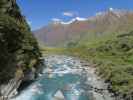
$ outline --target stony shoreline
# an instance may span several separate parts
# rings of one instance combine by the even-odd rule
[[[96,69],[95,66],[89,63],[88,62],[75,57],[73,57],[67,56],[71,58],[70,62],[76,65],[73,68],[72,66],[72,70],[75,70],[75,68],[78,72],[78,70],[82,70],[82,73],[79,73],[84,76],[84,80],[82,80],[86,83],[84,83],[84,87],[82,88],[85,88],[87,92],[87,95],[92,94],[93,94],[93,96],[94,100],[121,100],[123,99],[118,99],[114,97],[113,93],[109,93],[108,88],[108,84],[104,82],[104,80],[99,77],[96,73]],[[20,84],[20,82],[18,86],[18,87],[14,89],[11,93],[12,95],[12,93],[16,93],[15,96],[17,93],[17,91],[16,91]],[[67,57],[63,55],[62,56],[60,55],[53,55],[50,57],[57,57],[61,56],[62,57]],[[0,100],[11,100],[7,98],[8,97],[3,98],[4,97],[0,98]],[[57,95],[57,97],[60,97],[60,95]],[[43,57],[46,59],[47,59],[47,57]],[[12,85],[8,85],[8,87],[10,86]]]
[[[91,87],[92,91],[96,96],[97,97],[93,100],[101,100],[98,98],[104,98],[104,100],[124,100],[121,96],[117,95],[119,96],[114,95],[116,94],[109,90],[110,85],[109,83],[105,83],[105,80],[103,79],[99,76],[98,75],[97,69],[96,66],[97,65],[91,64],[87,61],[79,59],[81,58],[75,57],[74,58],[78,60],[79,60],[82,66],[81,68],[84,69],[85,72],[86,70],[87,76],[85,76],[89,78],[87,79],[91,81],[88,81],[88,82]],[[90,79],[89,77],[91,76],[92,78]]]
[[[86,61],[80,59],[76,57],[72,57],[71,56],[72,60],[71,62],[76,64],[77,61],[81,66],[78,66],[78,65],[72,68],[73,69],[78,69],[82,70],[82,73],[79,74],[83,74],[83,75],[85,78],[85,80],[82,80],[87,82],[83,84],[86,84],[84,85],[86,89],[89,93],[88,94],[92,93],[94,96],[94,100],[122,100],[120,99],[115,99],[117,98],[113,97],[113,93],[109,93],[108,88],[108,84],[104,82],[104,80],[99,77],[98,76],[96,73],[96,69],[94,65],[90,64]],[[65,57],[67,56],[63,55],[61,55]],[[58,56],[60,55],[56,55],[54,56]],[[68,57],[70,57],[69,55]]]

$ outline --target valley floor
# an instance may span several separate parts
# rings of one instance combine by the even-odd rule
[[[19,96],[12,100],[39,100],[63,100],[115,100],[112,96],[114,95],[110,93],[109,93],[107,88],[108,84],[104,83],[104,82],[101,78],[96,75],[96,68],[87,62],[83,60],[81,60],[75,57],[62,55],[52,55],[48,56],[43,57],[45,58],[46,68],[44,68],[44,69],[41,76],[40,74],[40,78],[28,88],[21,93],[20,96]],[[120,100],[122,99],[117,99]]]
[[[89,62],[89,64],[94,66],[94,67],[90,69],[95,69],[96,71],[95,75],[97,74],[99,76],[107,83],[108,83],[108,90],[116,96],[114,97],[118,97],[117,98],[116,100],[122,100],[120,99],[128,100],[132,100],[132,96],[133,96],[132,92],[133,88],[133,79],[132,72],[133,66],[132,68],[132,63],[130,63],[126,60],[124,60],[124,54],[126,59],[127,55],[123,53],[122,52],[119,56],[118,54],[114,55],[110,54],[110,52],[104,52],[96,51],[96,49],[78,48],[48,48],[48,50],[46,49],[41,51],[46,55],[53,54],[63,54],[71,56],[74,56],[84,60],[88,62]],[[130,56],[132,56],[131,54]],[[88,71],[87,73],[89,73]]]

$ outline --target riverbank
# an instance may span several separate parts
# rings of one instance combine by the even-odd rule
[[[128,56],[129,57],[133,56],[126,53],[121,53],[117,54],[117,53],[113,55],[111,52],[104,52],[100,49],[106,49],[101,47],[102,48],[94,48],[90,49],[84,48],[75,48],[67,49],[65,50],[66,54],[71,55],[78,57],[82,59],[84,59],[92,64],[94,64],[96,67],[98,75],[102,77],[105,81],[105,82],[109,84],[109,86],[108,88],[110,92],[114,93],[115,97],[119,98],[117,99],[120,100],[122,99],[127,100],[132,100],[133,92],[133,80],[132,69],[133,69],[131,61],[132,61],[131,59],[129,64],[129,62],[126,58],[126,56],[129,60]]]
[[[97,65],[91,64],[88,62],[84,60],[82,60],[76,57],[72,57],[75,59],[79,61],[81,65],[82,66],[76,68],[79,68],[83,70],[83,73],[86,73],[86,76],[85,77],[87,78],[85,84],[86,84],[90,87],[88,88],[89,92],[91,92],[94,96],[94,100],[115,100],[115,98],[113,94],[114,93],[109,93],[108,89],[108,85],[110,84],[105,83],[103,79],[97,75],[97,71],[96,66]]]
[[[40,97],[40,100],[52,100],[53,95],[55,96],[54,99],[57,100],[57,98],[64,100],[64,95],[66,99],[67,100],[114,100],[111,94],[108,92],[107,87],[108,84],[104,83],[104,82],[101,78],[96,75],[96,70],[95,66],[90,65],[89,63],[83,60],[81,60],[75,57],[70,56],[58,55],[53,55],[49,56],[46,56],[45,58],[45,62],[47,66],[43,71],[43,73],[41,74],[39,79],[26,89],[15,99],[12,100],[38,100]],[[75,98],[75,99],[73,99],[71,98]],[[76,99],[76,98],[80,98],[78,99]],[[66,91],[67,89],[67,93]],[[52,96],[51,94],[52,92]]]
[[[51,48],[47,50],[47,48],[42,52],[48,51],[48,53],[53,53],[64,54],[78,57],[87,61],[92,64],[95,64],[99,76],[101,76],[109,85],[110,83],[109,90],[115,94],[115,96],[122,98],[125,100],[132,100],[133,98],[133,34],[132,30],[131,32],[129,32],[121,33],[121,35],[117,35],[109,38],[102,37],[101,39],[91,39],[94,41],[90,41],[88,38],[86,41],[80,41],[76,44],[73,46],[64,47],[60,48]]]
[[[122,100],[120,99],[127,100],[132,100],[132,92],[133,88],[132,85],[132,80],[133,78],[131,72],[132,74],[132,67],[133,69],[131,62],[130,64],[124,60],[123,60],[124,55],[123,53],[120,55],[113,55],[109,53],[105,52],[107,53],[102,52],[95,48],[91,49],[88,49],[83,47],[81,48],[60,48],[55,48],[56,50],[53,48],[50,49],[50,53],[49,51],[48,54],[59,54],[59,55],[63,54],[71,56],[74,56],[84,60],[88,62],[92,65],[95,65],[95,67],[97,71],[97,75],[101,77],[105,82],[109,84],[108,90],[112,93],[113,93],[116,98],[119,98],[115,100]],[[42,52],[45,53],[46,50],[46,48],[44,52],[42,48]],[[57,51],[59,52],[54,52]]]
[[[49,57],[54,58],[52,57],[57,57],[58,60],[59,58],[59,62],[61,58],[62,59],[66,57],[66,58],[68,57],[69,59],[66,59],[68,62],[74,64],[74,66],[70,68],[72,69],[70,70],[74,70],[77,69],[76,73],[82,74],[80,75],[83,77],[84,77],[82,81],[83,81],[82,84],[84,84],[83,87],[86,91],[86,94],[90,96],[92,96],[93,99],[91,100],[117,100],[116,98],[115,98],[113,93],[109,93],[108,89],[108,85],[110,84],[105,83],[103,79],[100,78],[102,77],[98,77],[97,74],[96,66],[91,64],[88,62],[84,60],[82,60],[77,57],[70,56],[58,55],[52,55]],[[122,100],[123,99],[118,99],[118,100]]]
[[[108,85],[110,84],[105,83],[103,79],[100,78],[102,77],[98,77],[97,72],[96,66],[91,64],[88,62],[84,60],[79,59],[78,57],[69,56],[63,56],[65,57],[70,57],[70,63],[75,63],[75,67],[71,68],[74,69],[79,69],[83,71],[79,72],[81,74],[82,72],[82,76],[86,79],[82,80],[84,81],[84,86],[85,86],[84,88],[89,92],[85,92],[89,94],[87,95],[92,94],[93,94],[93,99],[96,100],[117,100],[116,98],[115,98],[113,93],[109,93],[108,89]],[[54,55],[58,57],[58,56],[62,56],[64,55]],[[122,100],[123,99],[118,99],[118,100]],[[51,55],[51,57],[55,57],[53,56]]]

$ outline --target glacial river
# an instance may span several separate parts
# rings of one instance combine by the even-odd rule
[[[88,78],[87,73],[84,68],[82,68],[80,61],[73,59],[75,58],[64,56],[50,56],[45,58],[45,63],[47,67],[43,69],[43,74],[40,74],[40,77],[32,84],[26,89],[25,90],[21,92],[22,93],[12,100],[113,100],[109,98],[108,99],[104,99],[101,95],[101,98],[99,95],[98,99],[94,98],[94,94],[91,89],[91,85],[88,84]]]

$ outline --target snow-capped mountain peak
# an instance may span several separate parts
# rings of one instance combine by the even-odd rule
[[[89,19],[86,18],[77,17],[72,19],[71,20],[66,22],[62,21],[59,23],[63,24],[67,24],[65,25],[70,24],[76,21],[85,21]]]
[[[113,11],[114,9],[113,8],[109,8],[109,11]]]
[[[89,19],[86,18],[76,17],[75,19],[79,21],[85,21]]]

